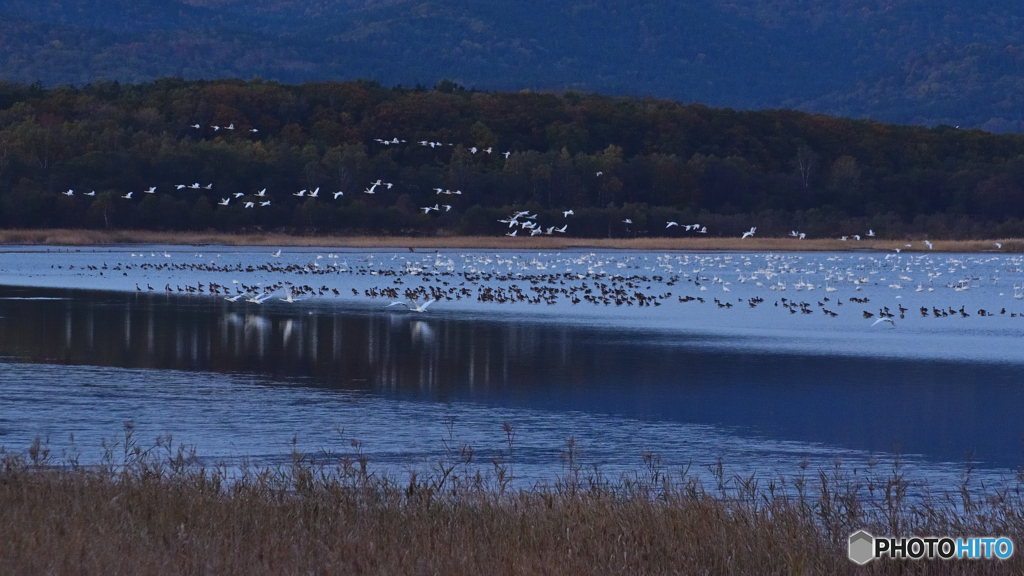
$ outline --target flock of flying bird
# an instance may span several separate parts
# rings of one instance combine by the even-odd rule
[[[528,212],[517,212],[507,218],[497,221],[508,224],[510,229],[517,225],[521,228],[505,233],[509,237],[516,237],[519,231],[529,231],[529,237],[541,234],[566,233],[568,227],[564,225],[560,228],[552,226],[546,227],[538,226],[535,221],[537,215],[527,216]],[[217,205],[228,207],[233,199],[242,202],[245,209],[270,206],[272,201],[266,198],[267,189],[265,188],[252,195],[250,200],[241,200],[247,194],[240,192],[221,198]],[[676,227],[702,234],[708,234],[707,227],[699,224],[680,224],[675,221],[667,221],[665,229]],[[374,195],[379,186],[390,190],[395,184],[378,179],[370,184],[361,192]],[[419,208],[427,215],[432,211],[441,212],[449,212],[454,206],[438,202],[431,206],[423,206]],[[291,195],[300,198],[319,198],[320,187],[310,190],[301,190]],[[175,189],[213,190],[213,183],[202,186],[197,182],[190,185],[182,184],[175,185]],[[405,144],[409,141],[395,137],[390,139],[374,138],[376,143],[387,146]],[[455,144],[424,140],[415,143],[433,148],[456,145]],[[462,195],[462,191],[443,188],[434,188],[435,195]],[[472,146],[467,148],[472,154],[483,153],[490,154],[494,151],[493,147],[483,148]],[[793,230],[788,236],[801,240],[807,239],[806,233]],[[748,231],[742,233],[741,239],[751,238],[755,235],[757,228],[752,226]],[[222,129],[232,131],[236,129],[233,123],[225,127],[214,125],[209,126],[216,132]],[[840,236],[839,240],[846,241],[850,238],[860,242],[861,234]],[[326,193],[336,200],[345,193],[339,191]],[[142,191],[143,194],[156,194],[156,187],[152,186]],[[133,198],[134,191],[129,191],[119,197],[130,200]],[[74,190],[70,189],[60,194],[67,196],[74,196]],[[575,212],[571,209],[563,212],[564,217],[572,216]],[[634,223],[629,217],[621,221],[628,226]],[[868,230],[864,237],[875,237],[874,230]],[[924,239],[924,244],[931,250],[934,244]],[[510,151],[499,153],[507,159],[511,155]],[[90,197],[96,196],[94,190],[83,195]],[[202,129],[201,124],[192,124],[191,128]],[[602,177],[603,171],[597,171],[595,176]],[[253,128],[248,132],[257,133],[259,129]],[[1001,243],[996,243],[997,248],[1001,248]],[[898,253],[901,249],[893,249]],[[524,221],[517,220],[524,217]]]

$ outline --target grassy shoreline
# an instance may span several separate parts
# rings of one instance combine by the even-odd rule
[[[162,232],[139,230],[110,231],[59,229],[15,230],[0,230],[0,246],[36,245],[85,246],[130,245],[134,244],[316,247],[348,248],[477,249],[515,249],[538,250],[589,249],[724,251],[771,251],[775,252],[834,251],[872,251],[941,252],[972,253],[989,252],[1024,253],[1024,239],[956,240],[934,240],[932,251],[920,240],[867,239],[842,241],[837,239],[750,238],[746,239],[706,237],[614,239],[536,236],[520,238],[473,236],[398,237],[394,236],[300,236],[277,233],[261,234],[237,234],[217,232]]]
[[[0,538],[4,543],[0,574],[495,574],[856,574],[865,572],[846,558],[846,538],[860,528],[877,535],[1004,536],[1024,542],[1024,498],[1021,479],[1013,486],[970,489],[970,470],[965,471],[961,489],[933,495],[908,481],[898,462],[891,469],[861,470],[836,467],[818,471],[800,470],[791,478],[728,477],[720,464],[707,466],[713,480],[705,484],[685,469],[667,470],[655,455],[646,454],[637,472],[612,480],[579,465],[572,438],[563,453],[563,472],[551,483],[518,490],[512,487],[514,433],[509,429],[509,454],[490,463],[474,463],[472,449],[464,446],[428,469],[401,479],[369,471],[364,456],[293,454],[290,463],[273,467],[243,466],[241,470],[199,465],[194,452],[164,442],[143,451],[126,430],[124,441],[107,445],[107,456],[94,467],[54,461],[39,440],[24,453],[0,452]],[[865,569],[872,574],[897,574],[920,570],[935,574],[1020,573],[1024,568],[1024,553],[1002,561],[872,561]]]

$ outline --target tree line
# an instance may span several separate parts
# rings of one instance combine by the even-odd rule
[[[736,111],[648,98],[616,97],[580,93],[488,92],[466,89],[448,80],[431,88],[385,87],[372,81],[284,84],[254,80],[190,81],[170,77],[146,84],[99,82],[78,88],[0,83],[0,226],[11,228],[43,227],[422,235],[429,234],[501,234],[508,227],[497,221],[515,210],[528,210],[551,223],[563,223],[562,211],[573,209],[569,235],[596,237],[685,235],[665,222],[702,223],[710,236],[735,235],[755,225],[759,235],[784,235],[797,228],[812,237],[834,237],[873,229],[881,236],[924,235],[953,238],[1024,235],[1024,136],[952,128],[903,126],[782,110]],[[224,197],[251,196],[265,187],[270,205],[247,210],[239,200],[222,207]],[[440,203],[452,205],[450,211],[425,212],[423,208]],[[379,178],[395,186],[364,193]],[[177,188],[192,183],[212,184],[211,189]],[[322,188],[316,199],[294,193]],[[462,191],[461,195],[440,195],[437,189]],[[155,185],[157,194],[139,193]]]

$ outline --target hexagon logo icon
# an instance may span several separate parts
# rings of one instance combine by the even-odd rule
[[[873,536],[864,530],[860,530],[850,535],[848,542],[848,555],[851,560],[859,565],[863,565],[873,559]]]

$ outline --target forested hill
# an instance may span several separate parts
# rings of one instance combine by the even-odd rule
[[[697,234],[666,223],[700,223],[711,236],[731,236],[757,225],[759,235],[785,235],[797,229],[815,238],[876,231],[881,238],[920,234],[935,238],[1024,235],[1024,137],[942,126],[932,129],[835,118],[790,111],[740,112],[661,100],[562,93],[469,91],[447,80],[430,90],[386,88],[372,82],[285,85],[262,82],[164,80],[140,85],[97,83],[82,89],[0,84],[0,226],[245,230],[409,234],[505,234],[509,214],[529,210],[549,235],[553,224],[576,236],[618,237]]]
[[[743,109],[786,108],[900,123],[978,127],[997,132],[1024,130],[1024,4],[1016,0],[692,0],[517,0],[505,3],[482,0],[7,0],[0,4],[0,78],[26,83],[84,85],[100,79],[139,82],[169,76],[215,79],[228,77],[273,79],[288,83],[369,78],[387,85],[432,86],[445,77],[478,89],[514,91],[523,88],[643,95]]]

